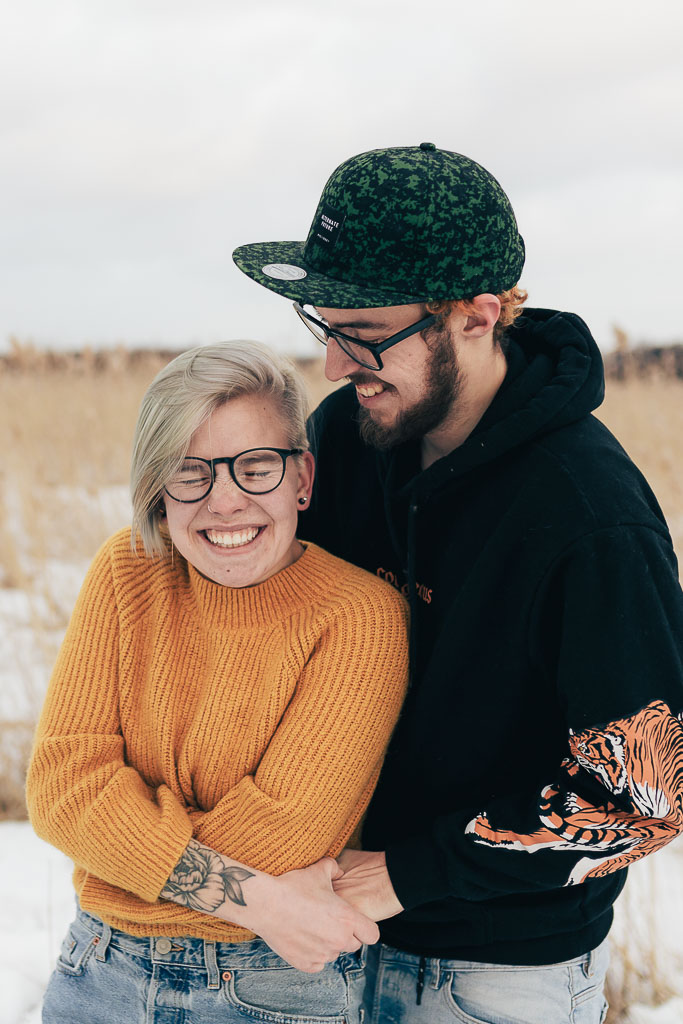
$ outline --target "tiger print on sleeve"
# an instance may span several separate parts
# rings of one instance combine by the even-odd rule
[[[470,821],[465,830],[475,843],[532,853],[542,850],[575,851],[578,857],[564,885],[573,885],[620,869],[665,845],[683,831],[683,711],[674,715],[666,703],[655,701],[630,717],[612,722],[602,728],[569,733],[570,756],[562,764],[564,776],[569,782],[584,772],[601,784],[607,793],[604,805],[595,805],[560,783],[548,785],[541,792],[537,807],[539,827],[532,832],[522,833],[492,824],[484,810]],[[610,794],[619,799],[615,802],[609,800]]]

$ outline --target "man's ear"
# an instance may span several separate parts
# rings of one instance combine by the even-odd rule
[[[501,305],[500,301],[494,294],[484,293],[474,297],[469,304],[474,308],[468,313],[463,332],[466,336],[473,338],[481,337],[492,331],[500,315]]]

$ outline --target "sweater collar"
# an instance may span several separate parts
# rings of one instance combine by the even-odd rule
[[[298,609],[321,599],[329,583],[329,563],[325,563],[325,553],[314,544],[303,544],[304,552],[296,561],[260,584],[249,587],[235,588],[220,584],[203,577],[191,564],[181,559],[182,570],[198,607],[206,621],[225,626],[242,626],[256,628],[278,623]]]

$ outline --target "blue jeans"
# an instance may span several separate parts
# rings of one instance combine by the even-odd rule
[[[381,945],[368,948],[366,971],[365,1024],[537,1024],[601,1024],[608,1008],[602,991],[609,957],[606,940],[595,951],[563,963],[546,966],[523,967],[453,960],[422,958]]]
[[[242,943],[215,943],[187,937],[136,937],[109,927],[100,920],[79,910],[62,946],[61,953],[46,992],[43,1007],[43,1024],[247,1024],[359,1024],[363,982],[363,965],[359,954],[344,954],[318,974],[307,974],[290,967],[260,939]]]

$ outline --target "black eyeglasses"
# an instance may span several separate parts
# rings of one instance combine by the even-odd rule
[[[333,338],[344,352],[359,365],[372,370],[383,370],[381,353],[405,339],[431,326],[437,319],[437,314],[429,314],[410,326],[384,340],[362,341],[330,327],[326,322],[311,314],[300,303],[294,302],[294,309],[305,325],[322,344],[327,345],[329,339]]]
[[[163,490],[174,500],[183,503],[201,502],[210,492],[215,482],[215,466],[226,463],[232,479],[239,488],[249,494],[266,494],[276,489],[284,479],[287,457],[303,454],[304,449],[257,448],[246,450],[232,457],[222,457],[209,460],[197,457],[187,457]]]

